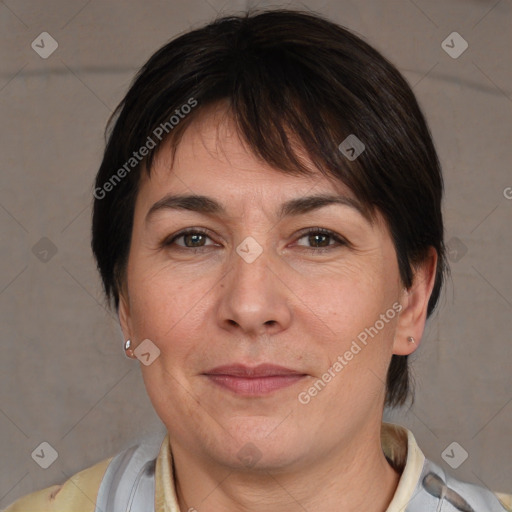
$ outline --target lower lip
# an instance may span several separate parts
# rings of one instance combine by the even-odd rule
[[[207,376],[211,381],[220,386],[241,395],[250,396],[264,395],[272,392],[292,385],[303,379],[306,375],[282,375],[262,377],[254,377],[250,378],[227,375],[217,375],[211,374]]]

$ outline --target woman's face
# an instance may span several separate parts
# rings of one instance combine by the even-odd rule
[[[121,297],[120,316],[125,336],[136,345],[149,338],[150,364],[140,365],[149,397],[171,436],[171,446],[232,468],[256,464],[265,468],[294,467],[331,454],[358,438],[362,439],[381,422],[387,369],[393,353],[406,353],[405,340],[395,341],[400,308],[408,299],[401,284],[394,246],[380,215],[372,225],[359,210],[353,194],[340,183],[333,183],[318,172],[312,177],[293,177],[279,172],[254,157],[242,146],[230,121],[211,116],[186,130],[171,169],[169,149],[161,148],[150,178],[143,177],[137,199],[127,273],[127,292]],[[338,196],[342,202],[323,204],[306,198],[321,195]],[[209,203],[189,200],[179,203],[170,196],[207,196]],[[278,365],[282,369],[268,368],[252,378],[247,372],[260,365]],[[205,233],[183,235],[187,230]]]

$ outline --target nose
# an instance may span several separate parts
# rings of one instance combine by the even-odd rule
[[[293,300],[292,283],[285,281],[290,280],[289,272],[286,272],[284,264],[280,264],[277,257],[272,253],[271,249],[264,248],[262,253],[253,261],[246,259],[234,250],[230,257],[230,270],[221,282],[218,312],[218,318],[221,328],[247,335],[256,336],[278,333],[289,326],[292,316],[290,308]]]

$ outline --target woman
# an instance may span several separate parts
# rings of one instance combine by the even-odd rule
[[[442,176],[430,133],[412,91],[398,71],[375,50],[343,28],[314,15],[275,10],[255,15],[224,18],[176,39],[155,53],[142,69],[117,110],[94,191],[92,245],[107,296],[119,314],[127,356],[139,360],[147,392],[168,433],[161,444],[142,443],[72,477],[68,482],[27,496],[9,507],[8,511],[299,511],[511,511],[512,497],[454,479],[424,457],[410,430],[381,421],[384,407],[403,405],[410,395],[407,356],[419,347],[426,322],[438,300],[446,267],[441,209]]]

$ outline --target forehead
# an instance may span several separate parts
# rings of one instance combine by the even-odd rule
[[[297,147],[296,152],[309,171],[310,175],[294,175],[271,166],[256,155],[241,138],[233,120],[224,109],[218,107],[208,111],[188,126],[178,144],[173,158],[170,144],[164,141],[156,154],[149,178],[145,172],[141,177],[139,195],[144,202],[156,201],[170,192],[182,194],[212,196],[225,199],[227,208],[238,200],[243,208],[252,199],[269,204],[282,201],[290,197],[323,194],[341,196],[357,203],[355,196],[349,188],[339,180],[326,176],[312,164],[303,151]]]

